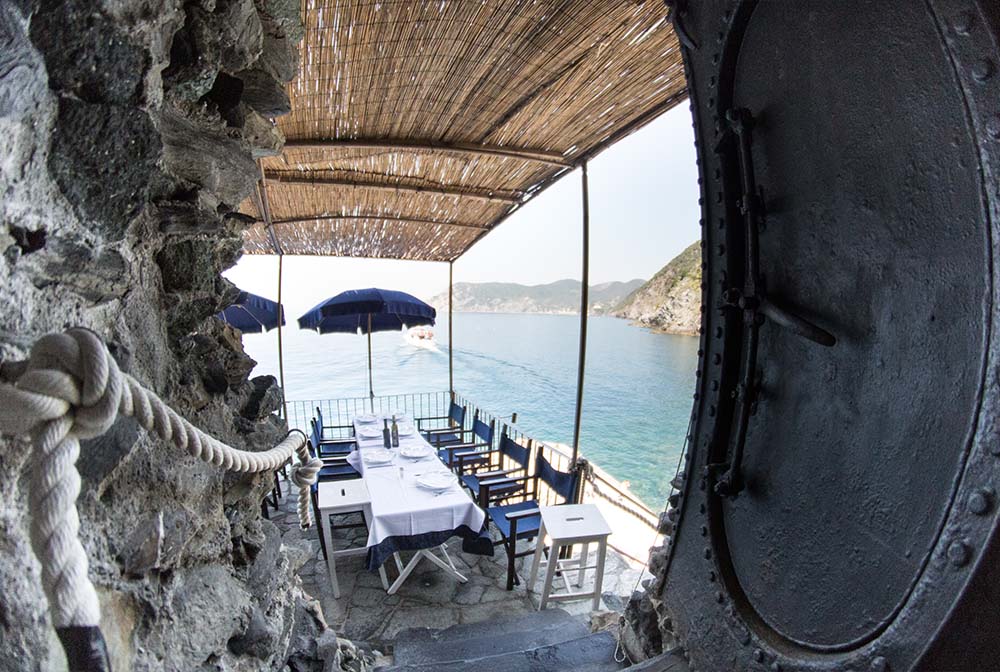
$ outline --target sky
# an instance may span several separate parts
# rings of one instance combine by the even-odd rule
[[[647,279],[700,236],[698,190],[693,134],[689,107],[683,103],[605,151],[589,163],[590,239],[590,284],[637,278]],[[581,175],[576,169],[536,197],[482,239],[454,264],[454,282],[513,282],[530,285],[581,277]],[[288,316],[299,316],[317,303],[346,289],[375,286],[406,291],[426,300],[447,289],[449,266],[445,263],[322,257],[286,256],[283,263],[283,301]],[[243,290],[276,300],[277,256],[247,256],[223,274]]]

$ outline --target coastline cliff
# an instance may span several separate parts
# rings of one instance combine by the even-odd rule
[[[635,290],[611,311],[612,315],[632,321],[638,325],[664,333],[696,335],[700,322],[700,309],[701,259],[699,243],[695,242],[678,255],[647,282]]]

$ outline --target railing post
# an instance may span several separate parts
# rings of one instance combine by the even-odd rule
[[[578,366],[576,405],[575,412],[574,435],[572,450],[573,464],[575,462],[579,452],[586,356],[588,314],[589,310],[589,201],[588,164],[584,160],[582,166],[582,262],[580,328],[579,358]]]

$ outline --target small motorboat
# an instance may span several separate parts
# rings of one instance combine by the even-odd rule
[[[405,333],[404,338],[409,345],[435,351],[439,351],[434,338],[434,333],[432,329],[426,326],[416,326],[408,329]]]

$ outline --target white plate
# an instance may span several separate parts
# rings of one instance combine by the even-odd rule
[[[379,416],[372,414],[362,414],[355,417],[355,420],[360,424],[369,424],[374,423],[380,420]]]
[[[358,433],[361,438],[381,438],[383,429],[373,425],[374,426],[363,426],[358,428]]]
[[[412,424],[403,424],[397,423],[398,431],[399,436],[408,436],[413,435],[415,430]]]
[[[369,448],[361,450],[362,458],[366,464],[375,465],[387,464],[393,461],[393,453],[387,449],[381,448]]]
[[[426,489],[436,492],[443,492],[457,483],[457,477],[453,473],[442,470],[440,471],[434,471],[422,474],[416,478],[417,485]]]
[[[433,452],[427,445],[421,443],[416,444],[405,445],[400,448],[400,454],[404,457],[412,459],[419,459],[434,455]]]

